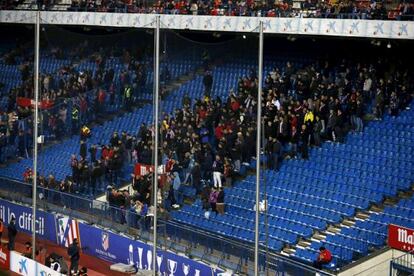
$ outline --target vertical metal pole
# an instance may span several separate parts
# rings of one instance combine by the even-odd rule
[[[37,140],[38,136],[38,114],[39,92],[39,43],[40,37],[40,11],[37,11],[36,14],[35,38],[34,69],[34,116],[33,125],[34,129],[33,134],[33,190],[32,194],[33,198],[32,215],[32,259],[35,260],[36,244],[36,210],[37,188],[37,168],[38,146]]]
[[[153,255],[152,253],[153,272],[154,276],[158,275],[157,274],[157,224],[157,205],[158,197],[157,199],[158,189],[158,147],[159,125],[159,76],[159,57],[160,23],[160,16],[156,16],[156,26],[154,40],[155,47],[154,74],[155,90],[154,95],[155,99],[154,114],[154,130],[155,134],[154,139],[154,172],[153,189],[154,207],[153,222],[154,220],[153,231]]]
[[[258,84],[257,107],[257,118],[256,147],[256,201],[255,234],[255,250],[254,271],[255,275],[259,275],[259,224],[260,212],[259,208],[260,196],[260,161],[261,139],[261,106],[262,98],[261,100],[262,86],[262,78],[263,56],[263,23],[264,22],[260,21],[259,30],[259,41],[258,70]]]

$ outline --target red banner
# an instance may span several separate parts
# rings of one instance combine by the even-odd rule
[[[414,250],[414,230],[400,226],[390,224],[388,228],[388,245],[392,248],[404,251],[410,251]]]
[[[34,106],[34,100],[29,98],[19,97],[18,97],[16,101],[18,106],[25,107],[30,107]],[[54,106],[54,102],[50,100],[42,100],[41,102],[40,100],[39,108],[44,109],[48,109]]]
[[[150,165],[148,165],[137,163],[136,165],[135,163],[134,173],[135,175],[142,176],[146,175],[151,172],[153,172],[154,166]]]
[[[134,169],[134,174],[139,176],[143,176],[153,172],[154,171],[154,167],[153,165],[149,165],[138,163],[136,163]],[[158,173],[160,174],[164,174],[166,173],[166,169],[165,165],[160,165],[158,168]]]
[[[5,270],[7,270],[6,271],[10,269],[10,254],[8,249],[0,247],[0,269]]]
[[[139,163],[136,163],[134,169],[134,175],[143,176],[153,172],[154,170],[154,166],[152,165],[147,165]],[[167,177],[164,165],[160,165],[158,170],[159,174],[158,179],[159,179],[159,183],[162,185],[167,181]]]

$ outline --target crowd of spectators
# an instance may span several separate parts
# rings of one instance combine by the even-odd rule
[[[381,119],[384,113],[397,114],[413,97],[412,73],[402,67],[394,66],[382,57],[375,62],[356,62],[352,60],[335,61],[326,59],[301,66],[290,62],[266,72],[262,97],[263,159],[268,169],[278,170],[281,162],[287,158],[308,158],[309,147],[319,147],[324,140],[342,143],[347,132],[362,132],[365,119]],[[220,213],[224,212],[224,186],[231,187],[233,181],[240,173],[244,164],[249,164],[256,153],[256,121],[258,78],[253,68],[244,76],[240,76],[236,87],[228,93],[228,98],[213,97],[215,82],[211,68],[206,68],[203,80],[204,96],[196,100],[184,95],[181,108],[176,109],[173,114],[161,114],[159,164],[165,167],[166,177],[160,182],[158,206],[164,210],[178,208],[184,204],[184,191],[191,186],[201,198],[204,208]],[[121,133],[114,133],[108,144],[88,145],[88,135],[81,135],[80,152],[74,154],[68,164],[72,169],[72,174],[65,179],[57,181],[52,173],[48,176],[39,176],[39,186],[64,192],[85,194],[91,196],[106,190],[109,203],[123,211],[122,223],[133,223],[126,211],[142,214],[152,211],[152,174],[133,177],[132,190],[116,190],[125,167],[132,164],[153,164],[153,148],[154,126],[142,124],[139,129]],[[79,134],[79,129],[90,116],[105,111],[100,109],[103,101],[113,102],[120,99],[128,107],[125,92],[131,89],[137,90],[145,82],[146,70],[138,57],[125,50],[120,54],[124,68],[117,78],[114,71],[105,66],[108,54],[103,50],[86,53],[76,48],[68,55],[80,60],[88,59],[96,63],[97,69],[95,73],[88,71],[80,72],[71,66],[63,66],[57,75],[46,74],[41,77],[41,89],[45,100],[62,101],[54,115],[43,111],[43,129],[54,131],[56,137],[69,125],[73,134]],[[7,122],[7,131],[2,131],[5,124],[0,124],[0,132],[7,133],[9,139],[32,141],[31,124],[21,124],[30,120],[31,108],[19,108],[14,105],[1,121]],[[21,69],[23,85],[14,91],[16,96],[32,97],[31,63],[22,62]],[[25,182],[31,182],[32,174],[29,167],[24,176]],[[57,59],[63,55],[63,49],[54,49],[53,54]],[[18,150],[21,156],[27,156],[27,147]],[[86,95],[89,90],[95,91],[91,98]],[[7,57],[8,61],[14,63],[12,55]],[[29,118],[20,121],[16,117]]]
[[[114,0],[103,1],[93,0],[72,0],[69,11],[112,12],[150,13],[165,14],[213,15],[240,16],[281,17],[301,17],[324,18],[373,19],[386,19],[413,20],[414,12],[413,4],[411,0],[404,0],[399,2],[397,7],[386,9],[386,1],[352,1],[348,0],[332,1],[323,1],[311,0],[303,1],[281,0],[260,2],[251,0],[225,1],[185,0],[181,1],[167,0],[150,2],[126,0],[122,1]],[[54,5],[60,4],[56,1],[44,0],[37,0],[36,5],[39,9],[48,10],[53,10]],[[0,4],[1,9],[16,9],[22,1],[3,0]]]
[[[59,68],[56,73],[41,73],[39,81],[41,108],[40,117],[42,134],[53,140],[59,140],[65,136],[72,134],[78,134],[81,126],[92,121],[98,117],[106,114],[106,106],[123,105],[125,109],[130,109],[136,98],[144,89],[147,79],[148,72],[144,53],[136,49],[116,48],[106,48],[102,47],[95,51],[85,50],[95,48],[90,46],[87,40],[73,48],[67,49],[56,47],[49,49],[47,55],[55,60],[70,59],[72,63]],[[32,110],[31,105],[20,105],[17,99],[32,99],[34,94],[32,57],[27,49],[18,47],[3,55],[4,64],[19,66],[21,78],[21,85],[11,89],[7,95],[8,100],[6,108],[0,111],[0,161],[4,162],[6,158],[4,152],[7,145],[15,153],[7,155],[23,158],[28,157],[32,146]],[[116,59],[124,66],[120,73],[116,74],[114,68],[108,68],[107,63],[108,59]],[[82,71],[78,69],[78,64],[82,62],[96,63],[96,71],[86,70]]]
[[[73,0],[69,10],[74,11],[122,12],[145,13],[172,14],[207,15],[220,16],[220,15],[233,16],[287,17],[337,18],[360,19],[389,19],[412,20],[414,14],[412,1],[401,1],[400,5],[395,9],[387,10],[383,1],[318,1],[310,0],[297,2],[285,0],[264,2],[256,1],[204,1],[200,0],[186,1],[176,1],[172,0],[164,1],[156,1],[153,5],[149,5],[142,1],[93,1]]]
[[[262,93],[263,159],[268,169],[278,170],[281,162],[287,158],[308,158],[309,147],[319,147],[323,141],[342,143],[347,132],[363,132],[364,120],[380,120],[385,112],[394,116],[413,99],[412,73],[402,67],[397,69],[382,58],[373,63],[356,63],[349,60],[334,61],[324,60],[299,67],[288,61],[283,68],[274,68],[266,74]],[[165,172],[159,182],[157,207],[166,212],[184,205],[184,189],[191,186],[201,199],[205,210],[223,213],[225,198],[223,187],[231,187],[233,179],[239,175],[242,166],[249,163],[255,155],[257,98],[258,81],[255,69],[251,69],[246,75],[239,78],[237,86],[224,101],[211,96],[214,80],[210,70],[206,70],[204,77],[205,92],[202,98],[193,100],[186,96],[182,98],[183,107],[175,110],[174,114],[162,114],[160,126],[160,144],[159,161]],[[113,219],[137,227],[148,227],[151,213],[154,205],[152,192],[153,174],[133,175],[132,189],[118,190],[119,179],[126,164],[153,164],[154,126],[142,124],[136,133],[114,133],[107,145],[91,145],[88,150],[85,136],[81,141],[79,157],[73,155],[70,163],[72,175],[58,184],[51,174],[47,179],[39,176],[40,186],[58,189],[64,192],[78,192],[92,195],[106,189],[108,202],[116,208],[112,209]]]
[[[362,132],[365,119],[380,120],[385,112],[394,115],[407,106],[413,97],[412,74],[408,71],[403,70],[395,71],[382,60],[375,63],[358,64],[344,60],[337,63],[324,62],[311,64],[300,68],[289,62],[282,68],[275,68],[266,75],[263,96],[264,153],[267,167],[278,171],[280,162],[287,158],[308,158],[308,147],[319,147],[324,140],[342,143],[347,132]],[[206,96],[193,102],[187,97],[183,97],[183,109],[178,109],[172,114],[163,114],[160,133],[162,152],[160,157],[167,172],[167,179],[159,185],[158,205],[163,209],[168,210],[180,207],[184,203],[183,187],[188,186],[193,187],[202,200],[203,209],[223,213],[224,193],[223,186],[232,186],[232,178],[237,175],[243,163],[248,163],[255,154],[255,120],[257,104],[257,77],[254,69],[249,74],[239,79],[237,92],[231,91],[226,101],[210,96],[212,77],[207,71],[204,81]],[[133,192],[112,190],[113,198],[121,199],[117,202],[113,201],[116,206],[139,213],[152,207],[152,174],[146,176],[136,176],[133,181]],[[132,161],[147,164],[152,164],[153,128],[142,125],[138,132],[132,152]]]

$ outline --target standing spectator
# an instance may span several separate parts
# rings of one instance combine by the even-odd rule
[[[15,224],[15,217],[13,216],[10,221],[8,227],[8,240],[9,238],[8,248],[10,251],[14,250],[15,246],[15,239],[17,234],[17,230]]]
[[[318,147],[321,145],[321,139],[322,127],[322,123],[319,116],[317,114],[315,117],[315,121],[313,127],[313,137],[314,145]]]
[[[217,212],[216,203],[217,205],[218,192],[214,186],[211,190],[209,197],[209,200],[210,206],[212,210],[212,211]]]
[[[82,159],[86,160],[87,154],[87,143],[86,145],[85,141],[81,140],[80,143],[80,151],[79,155],[80,155]]]
[[[89,147],[90,159],[91,163],[94,163],[96,160],[97,149],[97,145],[93,144],[94,145],[91,145],[90,149]]]
[[[72,134],[76,134],[78,133],[79,125],[79,110],[77,106],[73,106],[72,111],[72,117],[71,115],[72,123]]]
[[[129,84],[125,86],[124,91],[124,100],[125,108],[128,112],[129,111],[131,110],[132,100],[132,89],[130,85]]]
[[[72,170],[72,177],[73,181],[77,184],[79,184],[80,173],[79,168],[79,162],[75,155],[72,155],[71,158],[71,165],[70,163]]]
[[[211,71],[206,71],[205,76],[204,74],[203,82],[205,89],[205,95],[209,96],[210,95],[213,83],[213,77]]]
[[[329,138],[332,138],[332,141],[336,142],[336,138],[335,129],[337,125],[337,115],[336,115],[334,110],[332,109],[331,108],[329,112],[330,112],[327,125],[327,134]]]
[[[300,136],[301,138],[301,154],[303,159],[307,160],[308,158],[308,150],[309,136],[309,132],[306,125],[302,125]]]
[[[220,187],[218,192],[217,197],[216,209],[219,214],[224,214],[225,210],[224,199],[224,195],[225,197],[224,191],[222,187]]]
[[[76,275],[76,274],[78,271],[78,266],[80,257],[80,253],[77,240],[76,237],[73,241],[73,243],[68,247],[67,254],[69,255],[71,264],[70,262],[69,274],[72,275]]]
[[[213,169],[213,180],[214,186],[215,188],[222,187],[222,179],[221,179],[223,172],[223,164],[219,155],[216,155],[216,158],[214,162],[212,167]]]
[[[81,172],[80,187],[80,191],[83,192],[88,192],[90,185],[90,173],[89,166],[85,163],[81,168]]]
[[[196,191],[198,195],[201,191],[201,172],[200,165],[196,160],[192,169],[191,174],[192,181],[192,185],[196,190]]]
[[[226,158],[225,159],[224,166],[224,170],[223,174],[225,179],[225,184],[227,187],[231,187],[232,186],[233,170],[233,165],[232,165],[230,160]]]
[[[397,96],[396,92],[392,92],[391,94],[390,103],[390,112],[391,116],[396,116],[398,114],[399,104],[399,100]]]
[[[173,174],[173,187],[175,203],[173,206],[174,208],[178,208],[182,205],[183,201],[183,195],[181,191],[181,181],[179,175],[177,171],[176,170]]]
[[[272,161],[273,165],[272,169],[277,171],[279,167],[279,160],[282,154],[282,146],[280,142],[277,138],[273,138],[272,149]]]

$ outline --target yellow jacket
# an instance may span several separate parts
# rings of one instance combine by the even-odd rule
[[[307,121],[313,122],[314,120],[314,115],[312,111],[308,111],[305,115],[304,120],[305,124]]]

